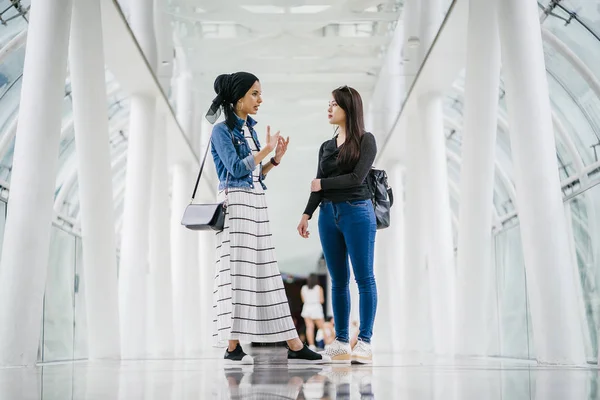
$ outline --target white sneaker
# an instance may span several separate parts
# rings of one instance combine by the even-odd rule
[[[309,349],[315,352],[317,351],[317,347],[314,345],[309,345]]]
[[[320,354],[329,356],[331,359],[331,363],[336,364],[351,364],[351,352],[350,344],[341,342],[336,339],[335,341],[330,344],[326,346],[325,350],[319,353]]]
[[[351,360],[352,364],[372,364],[372,352],[371,345],[359,339],[354,348],[351,355]]]

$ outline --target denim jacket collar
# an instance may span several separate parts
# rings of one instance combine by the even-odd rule
[[[238,116],[236,115],[236,127],[237,127],[239,131],[241,131],[245,123],[251,128],[255,126],[257,122],[251,117],[248,114],[247,119],[246,121],[245,121]]]

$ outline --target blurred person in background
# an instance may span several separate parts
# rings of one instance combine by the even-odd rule
[[[318,278],[316,274],[310,274],[307,281],[307,284],[301,288],[301,298],[303,303],[303,307],[301,315],[304,319],[306,328],[306,335],[310,350],[316,351],[315,340],[315,324],[318,329],[322,329],[324,325],[324,315],[323,311],[324,297],[323,288],[318,283]]]

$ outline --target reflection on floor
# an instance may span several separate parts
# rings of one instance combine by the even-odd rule
[[[33,369],[0,369],[0,400],[61,400],[76,399],[95,400],[114,399],[125,400],[148,399],[159,400],[178,399],[256,399],[260,400],[279,399],[444,399],[542,400],[565,399],[599,399],[598,371],[595,367],[567,368],[537,366],[529,362],[494,359],[441,359],[432,357],[376,354],[374,366],[340,366],[336,365],[292,367],[285,364],[285,350],[271,348],[251,351],[257,360],[256,365],[248,367],[224,369],[220,352],[193,360],[110,361],[63,363],[46,365]]]

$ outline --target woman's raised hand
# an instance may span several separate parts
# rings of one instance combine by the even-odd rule
[[[280,136],[280,131],[278,131],[273,135],[271,135],[270,131],[270,127],[268,124],[267,128],[266,147],[271,151],[275,150],[277,146]]]
[[[286,140],[284,138],[280,136],[279,139],[278,144],[275,151],[275,162],[280,163],[287,150],[289,143],[289,135]]]

